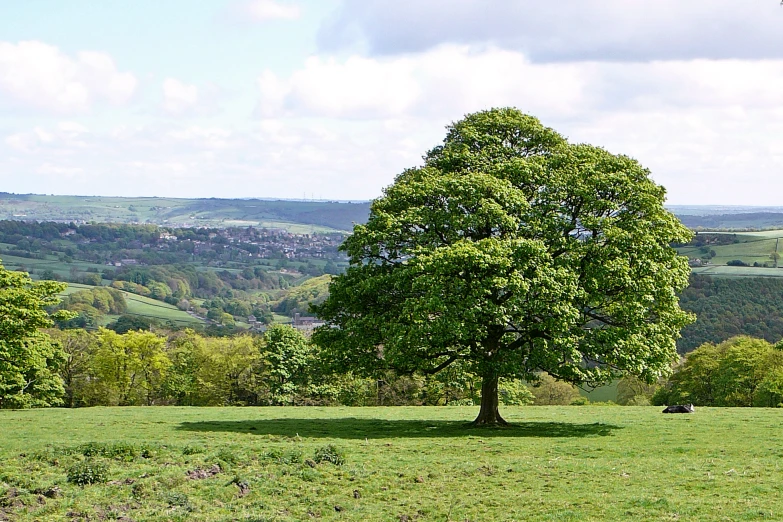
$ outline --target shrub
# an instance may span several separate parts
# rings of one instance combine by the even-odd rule
[[[215,456],[220,460],[229,464],[236,464],[240,461],[237,455],[230,450],[223,447]]]
[[[339,449],[330,443],[329,445],[319,448],[315,451],[314,460],[317,463],[328,462],[338,466],[343,465],[345,461],[344,453]]]
[[[83,461],[79,462],[72,466],[67,471],[67,478],[68,482],[81,486],[98,483],[102,483],[106,482],[108,474],[108,466],[102,462],[96,461],[88,459]]]
[[[565,382],[556,380],[548,374],[544,373],[539,376],[538,382],[533,385],[531,390],[535,398],[535,405],[569,405],[575,399],[580,396],[578,389],[574,386]]]
[[[278,449],[272,449],[264,455],[266,459],[274,460],[281,464],[294,464],[303,462],[303,455],[301,451],[297,449],[289,450],[284,452]]]
[[[182,454],[186,456],[204,453],[205,452],[205,448],[201,446],[193,445],[186,445],[182,450]]]
[[[94,457],[98,456],[122,461],[129,462],[139,457],[146,458],[151,458],[155,451],[153,447],[149,445],[145,445],[137,446],[127,442],[101,443],[91,442],[78,447],[78,452],[87,457]]]
[[[448,402],[448,406],[474,406],[474,400],[469,397],[465,397],[467,398],[456,399]]]
[[[573,399],[570,404],[572,406],[580,406],[589,405],[590,403],[589,399],[587,397],[581,396]]]
[[[628,401],[625,405],[632,406],[651,406],[650,398],[645,395],[637,395]]]
[[[516,380],[502,380],[499,384],[499,400],[501,404],[508,406],[522,406],[531,404],[537,400],[528,387],[522,381]]]

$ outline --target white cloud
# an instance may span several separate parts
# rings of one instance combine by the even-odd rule
[[[74,57],[64,54],[56,47],[37,41],[24,41],[17,44],[0,42],[0,93],[4,93],[8,98],[5,103],[9,108],[16,108],[20,105],[61,113],[79,112],[90,108],[94,102],[101,101],[121,106],[130,100],[136,89],[137,81],[133,74],[118,71],[111,57],[105,53],[91,52],[80,52]]]
[[[531,63],[522,53],[493,48],[477,51],[470,47],[448,45],[421,54],[375,59],[355,56],[342,60],[314,57],[307,60],[302,68],[283,79],[267,71],[259,78],[260,102],[264,116],[290,116],[347,119],[385,119],[399,117],[434,118],[455,118],[465,113],[497,106],[512,105],[541,117],[569,121],[620,110],[654,111],[706,107],[733,107],[740,111],[754,108],[775,109],[783,104],[783,61],[694,60],[641,63],[611,63],[595,62],[552,64]]]
[[[710,59],[748,59],[783,58],[783,11],[774,0],[757,0],[741,2],[734,0],[568,0],[547,1],[534,0],[344,0],[336,16],[322,25],[319,37],[322,48],[330,51],[342,47],[365,49],[375,56],[426,51],[445,43],[478,45],[487,44],[523,52],[535,62],[566,61],[632,61]]]
[[[260,22],[264,22],[272,20],[289,20],[298,19],[301,15],[301,8],[297,5],[289,3],[272,0],[255,0],[244,3],[243,11],[253,19]]]
[[[672,202],[691,203],[695,201],[744,204],[777,202],[769,187],[779,185],[778,174],[783,167],[783,149],[779,144],[783,98],[783,60],[698,60],[639,63],[584,62],[543,64],[530,62],[522,53],[500,49],[445,45],[420,54],[388,57],[311,58],[286,78],[266,72],[259,80],[263,116],[276,119],[272,127],[278,141],[285,128],[279,121],[319,122],[331,129],[342,129],[352,120],[365,134],[338,132],[339,137],[383,157],[380,162],[367,155],[339,157],[340,145],[330,145],[309,135],[296,134],[302,142],[291,146],[289,152],[301,166],[318,157],[331,167],[353,170],[344,160],[357,161],[357,169],[376,173],[376,187],[380,187],[403,168],[420,163],[420,155],[443,139],[443,125],[470,112],[498,106],[514,106],[533,114],[571,139],[603,145],[613,152],[633,155],[653,170],[654,178],[668,187]]]
[[[312,57],[304,63],[304,68],[296,72],[286,81],[282,81],[270,71],[266,71],[258,80],[262,96],[261,106],[266,114],[274,113],[275,109],[283,111],[290,109],[294,112],[301,111],[331,117],[358,117],[391,115],[405,110],[418,96],[418,83],[414,77],[414,63],[403,59],[380,62],[355,56],[342,63],[332,59]]]
[[[261,97],[260,104],[265,115],[369,119],[407,117],[455,118],[465,112],[500,105],[517,105],[530,112],[568,113],[585,104],[585,88],[593,75],[592,68],[575,65],[559,65],[555,66],[531,64],[522,54],[494,48],[478,53],[466,46],[443,46],[426,53],[401,57],[375,59],[353,56],[343,61],[314,57],[307,60],[302,68],[283,80],[268,71],[259,79]]]
[[[78,167],[66,167],[45,162],[37,169],[37,173],[45,175],[51,175],[59,177],[64,176],[70,178],[74,176],[83,174],[85,169]]]
[[[163,109],[168,113],[174,115],[179,115],[195,109],[199,102],[199,89],[194,85],[186,84],[174,78],[166,78],[163,83],[162,87],[163,91]]]

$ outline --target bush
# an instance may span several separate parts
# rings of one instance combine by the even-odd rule
[[[574,386],[568,383],[556,380],[548,374],[544,373],[539,376],[538,382],[534,384],[531,391],[535,397],[535,405],[569,405],[574,400],[580,396],[578,389]]]
[[[626,402],[626,405],[631,406],[651,406],[650,398],[645,395],[638,395]]]
[[[741,260],[735,259],[736,260],[731,260],[727,262],[727,266],[740,266],[745,267],[749,266],[748,264]]]
[[[272,449],[264,455],[265,458],[276,461],[281,464],[289,464],[302,463],[303,455],[300,450],[296,449],[289,450],[284,452],[278,449]]]
[[[107,481],[108,473],[108,467],[104,462],[95,461],[91,459],[87,459],[72,466],[67,470],[67,478],[68,482],[81,486],[99,483],[103,483]]]
[[[317,463],[328,462],[338,466],[343,465],[345,461],[344,453],[339,449],[330,443],[329,445],[319,448],[315,451],[314,460]]]
[[[532,404],[536,398],[527,386],[522,381],[514,379],[509,381],[503,380],[499,383],[499,400],[501,404],[508,406],[522,406]]]
[[[572,400],[570,404],[572,406],[580,406],[589,405],[590,403],[589,399],[587,397],[581,396]]]
[[[139,457],[146,458],[150,458],[154,456],[155,451],[153,447],[146,444],[139,446],[126,442],[104,443],[91,442],[80,446],[77,451],[86,457],[94,457],[98,456],[121,461],[129,462]]]
[[[475,404],[473,399],[468,397],[465,398],[457,399],[448,402],[449,407],[450,406],[474,406]]]

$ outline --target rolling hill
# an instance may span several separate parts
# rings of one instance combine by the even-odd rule
[[[138,198],[122,197],[62,196],[0,193],[0,219],[17,219],[41,221],[60,221],[118,223],[147,223],[170,226],[201,226],[216,227],[249,226],[286,229],[290,232],[299,233],[351,231],[354,223],[364,223],[369,213],[369,202],[305,201],[253,199],[193,199],[142,197]]]

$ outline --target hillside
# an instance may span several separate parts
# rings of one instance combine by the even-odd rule
[[[697,232],[690,244],[676,246],[679,253],[695,261],[695,264],[705,266],[694,266],[693,271],[698,274],[743,277],[783,277],[783,271],[776,268],[783,265],[780,258],[783,247],[783,229],[751,232]]]
[[[215,227],[252,226],[270,228],[280,228],[296,233],[350,231],[354,224],[366,221],[369,211],[369,202],[301,201],[253,199],[201,199],[65,196],[0,193],[0,219],[17,219],[43,221],[62,221],[116,223],[146,223],[170,226],[198,226]]]

